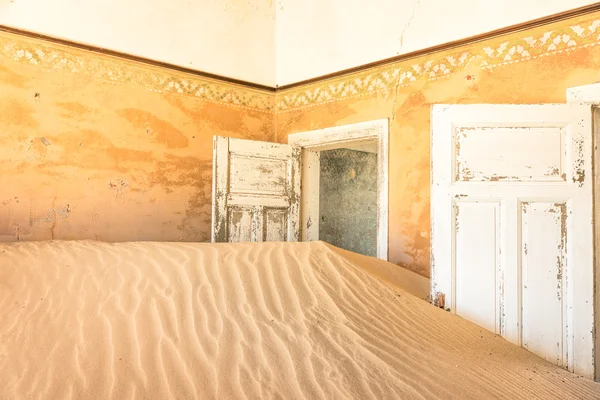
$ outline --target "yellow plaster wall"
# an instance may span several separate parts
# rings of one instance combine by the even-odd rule
[[[0,33],[0,240],[93,239],[112,241],[141,240],[209,241],[210,221],[212,136],[216,134],[260,140],[286,142],[290,133],[382,118],[390,118],[390,260],[428,277],[429,267],[430,104],[438,103],[525,103],[564,102],[566,88],[600,81],[600,12],[464,47],[373,69],[272,94],[117,59],[5,33]]]
[[[212,135],[221,135],[271,141],[275,140],[273,121],[273,94],[213,81],[4,33],[0,33],[0,240],[95,239],[110,241],[156,240],[165,241],[205,241],[210,239],[210,226]]]
[[[532,103],[565,102],[567,88],[600,81],[600,14],[591,14],[584,17],[568,20],[465,47],[393,64],[280,92],[276,95],[276,116],[277,134],[280,141],[287,142],[287,134],[382,118],[390,118],[390,149],[389,256],[391,261],[429,277],[430,237],[430,105],[436,103]]]

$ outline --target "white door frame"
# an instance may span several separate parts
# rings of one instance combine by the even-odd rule
[[[598,291],[600,290],[600,242],[600,203],[600,177],[598,161],[600,156],[600,153],[597,147],[600,143],[600,83],[591,84],[569,88],[566,90],[567,103],[584,103],[592,105],[595,109],[593,113],[593,160],[592,164],[593,172],[593,183],[594,235],[594,277],[595,281],[594,306],[594,356],[596,363],[600,362],[600,296]],[[600,380],[600,369],[597,364],[595,367],[595,380]]]
[[[600,83],[596,83],[592,84],[568,88],[566,92],[567,94],[567,103],[584,103],[594,105],[600,105]]]
[[[301,208],[300,212],[302,241],[310,241],[319,240],[319,205],[317,200],[319,192],[320,151],[342,148],[372,141],[377,141],[378,176],[377,217],[377,257],[384,260],[388,261],[388,198],[389,194],[388,179],[389,160],[388,156],[389,140],[389,119],[380,119],[370,121],[292,134],[288,136],[288,143],[300,147],[302,151],[302,170]]]
[[[579,103],[566,104],[508,104],[436,105],[432,106],[432,241],[432,293],[441,292],[452,311],[457,312],[456,295],[457,249],[461,249],[461,269],[477,276],[480,264],[495,265],[495,274],[489,269],[485,287],[478,280],[465,281],[478,289],[486,287],[486,292],[463,290],[463,306],[508,340],[551,358],[556,356],[557,363],[589,378],[594,377],[594,314],[592,196],[592,136],[591,106]],[[521,150],[514,152],[519,168],[509,169],[504,155],[512,151],[512,147],[495,151],[504,134],[514,127],[520,127],[531,136],[513,130],[511,142]],[[487,203],[487,243],[471,246],[484,232],[478,213],[466,213],[458,209],[481,200],[481,204]],[[467,136],[475,135],[468,130],[486,125],[498,130],[495,140],[488,143],[488,150],[478,151],[483,135],[468,145]],[[552,293],[556,287],[557,297],[549,296],[547,305],[553,309],[547,332],[545,313],[546,299],[538,295]],[[545,154],[553,154],[545,162],[529,164],[529,154],[537,151],[543,156],[537,161],[546,160]],[[529,234],[527,226],[537,220],[538,227],[545,229],[543,235]],[[548,256],[545,247],[550,242],[556,242],[555,252]],[[552,265],[556,256],[556,283],[551,269],[546,269],[545,265]],[[544,212],[558,206],[554,214],[560,215],[560,221]],[[537,259],[544,265],[543,271],[537,268],[541,279],[536,279]],[[553,132],[548,141],[535,135],[537,129],[539,135]],[[552,223],[547,235],[544,220]],[[458,241],[459,224],[463,240]],[[555,349],[552,342],[555,338],[558,342]],[[542,140],[547,147],[539,146]]]

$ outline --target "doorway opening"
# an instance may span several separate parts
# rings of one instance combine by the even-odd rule
[[[368,256],[377,257],[377,154],[376,141],[360,146],[320,151],[319,219],[319,239],[338,247]]]
[[[388,120],[384,119],[294,134],[288,136],[288,143],[300,147],[302,156],[302,184],[300,209],[301,237],[303,241],[321,240],[350,251],[387,260],[388,256]]]

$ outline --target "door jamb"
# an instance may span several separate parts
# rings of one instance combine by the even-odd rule
[[[592,158],[593,182],[593,200],[592,198],[594,221],[594,277],[595,281],[594,288],[594,354],[595,363],[594,368],[594,380],[600,381],[600,368],[598,364],[600,360],[600,267],[600,203],[600,174],[598,162],[600,155],[598,148],[600,144],[600,83],[591,84],[569,88],[566,91],[567,103],[581,103],[588,104],[594,108],[592,115],[593,142],[592,146],[593,152]]]
[[[389,165],[389,119],[384,119],[375,120],[291,134],[288,137],[288,143],[302,148],[302,173],[301,208],[300,212],[301,220],[301,236],[303,241],[309,241],[318,240],[319,220],[318,202],[310,201],[319,190],[320,151],[343,148],[349,145],[373,140],[377,141],[378,159],[377,236],[377,258],[388,261],[388,249],[389,187],[388,183]]]

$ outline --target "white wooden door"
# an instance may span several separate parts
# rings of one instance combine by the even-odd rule
[[[300,161],[300,152],[298,148],[288,145],[215,136],[214,140],[213,169],[212,233],[212,242],[253,242],[276,241],[299,241]]]
[[[433,302],[443,299],[451,311],[488,329],[556,364],[593,379],[594,279],[593,260],[592,169],[592,141],[591,106],[578,104],[515,105],[436,105],[432,107],[431,269]]]

